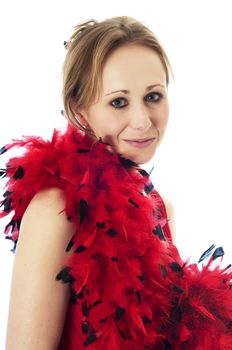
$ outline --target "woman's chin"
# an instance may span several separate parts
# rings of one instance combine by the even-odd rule
[[[155,153],[155,150],[151,151],[153,152],[144,152],[146,151],[133,153],[133,154],[128,152],[128,153],[126,152],[122,154],[123,157],[131,160],[137,164],[144,164],[149,162],[153,157]]]
[[[154,145],[150,145],[150,147],[142,148],[137,148],[132,150],[130,149],[124,149],[121,153],[121,154],[124,158],[129,159],[137,164],[143,164],[149,162],[153,157],[156,151],[157,145],[158,144]]]
[[[142,164],[144,164],[150,161],[153,157],[155,153],[154,151],[153,153],[148,155],[149,154],[140,155],[136,154],[138,155],[133,155],[129,154],[126,156],[127,155],[123,155],[123,157],[129,159],[139,165]]]

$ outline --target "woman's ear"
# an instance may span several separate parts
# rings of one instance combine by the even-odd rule
[[[74,117],[80,125],[82,125],[84,129],[90,129],[89,123],[87,121],[87,112],[85,108],[81,109],[77,107],[74,101],[70,101],[70,108],[72,112]]]
[[[81,126],[85,129],[90,129],[89,123],[87,121],[85,117],[85,114],[82,112],[76,112],[74,115],[75,118],[80,125],[83,125]]]

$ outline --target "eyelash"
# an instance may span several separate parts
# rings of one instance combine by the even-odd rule
[[[161,93],[155,92],[151,92],[153,93],[149,93],[145,98],[146,98],[152,95],[158,95],[158,100],[153,101],[149,101],[152,103],[156,103],[160,102],[161,98],[162,100],[163,95]],[[126,100],[126,99],[122,97],[119,97],[117,98],[110,102],[112,103],[110,103],[115,109],[119,109],[124,108],[128,105],[128,103],[122,106],[118,107],[114,106],[113,103],[113,102],[122,100]],[[147,102],[149,102],[148,100]]]

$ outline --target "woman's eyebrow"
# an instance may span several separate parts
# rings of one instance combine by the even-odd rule
[[[129,94],[131,92],[128,90],[123,89],[121,90],[112,91],[108,93],[105,95],[103,96],[108,96],[108,95],[116,93],[121,92],[125,94]],[[150,91],[153,88],[159,86],[164,88],[166,87],[162,84],[154,84],[150,85],[146,87],[146,91]]]

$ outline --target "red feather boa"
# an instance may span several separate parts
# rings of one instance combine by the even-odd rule
[[[21,218],[34,195],[43,188],[58,187],[64,190],[66,195],[66,212],[68,219],[76,222],[77,230],[66,250],[73,253],[66,260],[62,269],[57,275],[57,280],[70,284],[70,301],[63,333],[59,349],[78,350],[88,348],[92,350],[152,349],[161,350],[232,350],[232,309],[231,268],[222,269],[219,265],[213,268],[212,262],[223,255],[222,248],[210,249],[203,254],[201,261],[210,255],[209,262],[200,267],[196,264],[189,264],[181,260],[177,248],[173,245],[164,204],[157,191],[153,189],[148,174],[134,163],[113,153],[106,144],[92,141],[89,137],[69,125],[64,134],[55,130],[51,141],[45,141],[40,138],[28,137],[8,145],[2,149],[2,153],[14,146],[25,147],[25,154],[9,160],[6,170],[2,170],[0,176],[8,176],[7,190],[1,203],[3,209],[0,218],[13,212],[12,218],[5,231],[11,239],[17,242]]]

